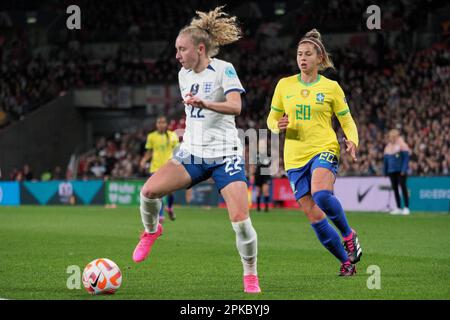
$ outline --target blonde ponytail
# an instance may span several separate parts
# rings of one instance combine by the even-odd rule
[[[209,57],[213,57],[218,54],[220,45],[221,46],[232,43],[238,40],[243,36],[240,28],[237,23],[237,18],[234,16],[231,17],[221,9],[225,6],[220,6],[209,12],[204,12],[196,11],[197,17],[192,20],[190,24],[182,29],[179,33],[180,34],[188,33],[192,38],[195,45],[202,43],[204,43],[206,48],[206,55]]]

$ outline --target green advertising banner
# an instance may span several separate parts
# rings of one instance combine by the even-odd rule
[[[134,181],[131,180],[127,181],[107,181],[105,184],[105,204],[127,205],[140,206],[140,191],[145,182],[146,181]]]

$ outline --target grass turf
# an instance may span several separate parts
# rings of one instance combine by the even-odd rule
[[[235,244],[235,236],[224,209],[205,209],[193,207],[176,208],[177,218],[176,222],[168,221],[164,224],[164,235],[158,239],[148,260],[137,265],[131,259],[141,228],[140,217],[137,208],[106,209],[101,207],[56,207],[24,206],[20,207],[0,207],[0,298],[19,299],[215,299],[223,300],[294,299],[449,299],[450,250],[448,246],[450,235],[450,218],[445,214],[414,213],[408,217],[374,213],[348,213],[349,223],[357,230],[364,253],[356,276],[348,278],[337,277],[339,262],[321,246],[305,217],[298,211],[274,210],[269,213],[252,213],[252,221],[259,236],[258,272],[263,293],[259,295],[245,295],[242,286],[242,268]],[[90,296],[84,289],[70,290],[65,286],[69,275],[66,271],[69,265],[79,265],[82,271],[87,262],[100,257],[112,259],[120,266],[123,276],[122,286],[114,296]],[[370,275],[366,272],[369,265],[378,265],[381,270],[381,289],[369,290],[366,283]]]

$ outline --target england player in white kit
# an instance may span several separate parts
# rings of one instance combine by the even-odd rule
[[[242,155],[242,147],[235,124],[235,116],[232,109],[223,111],[231,113],[230,114],[222,113],[204,108],[200,108],[187,104],[185,105],[186,121],[186,128],[181,149],[201,158],[212,158],[230,155]],[[206,68],[198,74],[191,69],[182,68],[179,73],[179,84],[182,97],[196,97],[203,100],[218,102],[226,102],[226,95],[231,92],[243,93],[245,91],[232,64],[216,58],[212,58]]]
[[[162,234],[162,226],[158,222],[158,215],[161,205],[161,197],[180,189],[188,188],[211,177],[225,200],[232,226],[236,234],[236,244],[243,266],[244,291],[248,293],[261,293],[257,272],[257,235],[252,225],[249,215],[247,192],[247,183],[245,175],[242,145],[238,137],[234,117],[240,114],[242,105],[241,94],[245,91],[232,64],[222,60],[214,58],[220,46],[236,41],[242,36],[235,17],[231,17],[221,11],[221,6],[207,13],[197,11],[198,17],[180,31],[175,44],[177,51],[176,57],[182,66],[178,76],[181,94],[184,100],[186,116],[186,129],[180,150],[174,157],[150,177],[141,190],[140,213],[145,230],[133,254],[133,261],[140,262],[147,258],[155,241]]]

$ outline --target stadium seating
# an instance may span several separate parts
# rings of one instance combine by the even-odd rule
[[[33,37],[21,27],[4,24],[0,26],[5,31],[0,38],[1,77],[0,82],[0,128],[24,118],[27,114],[69,90],[111,84],[143,85],[151,83],[176,83],[179,66],[174,58],[173,44],[169,41],[161,56],[148,59],[142,53],[142,42],[175,39],[178,28],[187,23],[191,13],[190,6],[169,7],[165,2],[152,2],[151,8],[140,1],[133,0],[128,2],[119,1],[94,3],[90,1],[80,1],[81,5],[91,9],[83,22],[83,31],[75,36],[57,32],[53,26],[46,39],[50,45],[48,55],[41,56],[31,50]],[[349,157],[342,156],[340,175],[383,175],[382,163],[385,134],[391,127],[400,129],[412,149],[410,175],[449,175],[450,107],[449,90],[450,58],[448,37],[440,39],[431,47],[423,49],[418,45],[412,46],[410,37],[403,35],[394,40],[395,47],[381,35],[377,39],[385,44],[361,45],[361,39],[354,37],[352,47],[331,50],[337,72],[325,72],[332,78],[338,80],[346,93],[360,136],[359,163],[352,164]],[[267,4],[250,3],[249,7],[243,7],[239,1],[229,1],[230,12],[240,13],[245,37],[237,44],[223,49],[219,56],[234,63],[247,93],[244,97],[243,113],[236,120],[239,128],[264,128],[272,91],[279,78],[297,72],[295,49],[298,36],[318,24],[322,32],[354,30],[359,21],[353,1],[335,1],[329,6],[323,6],[321,0],[310,3],[312,13],[305,17],[292,1],[286,1],[286,19],[279,18]],[[81,153],[78,174],[84,178],[109,176],[126,177],[143,175],[138,166],[145,138],[145,132],[118,133],[111,137],[98,137],[97,141],[107,141]],[[421,26],[411,23],[411,18],[426,6],[428,10],[437,10],[434,4],[413,0],[407,10],[400,4],[390,5],[385,21],[391,30],[402,28],[420,31]],[[99,60],[84,51],[87,44],[113,41],[119,44],[118,49],[111,57]],[[291,35],[289,50],[267,48],[267,41]],[[47,9],[62,13],[68,1],[56,2],[48,1]],[[215,5],[215,1],[190,1],[193,8],[206,9]],[[399,51],[397,46],[409,49]],[[327,10],[314,10],[316,6]]]

